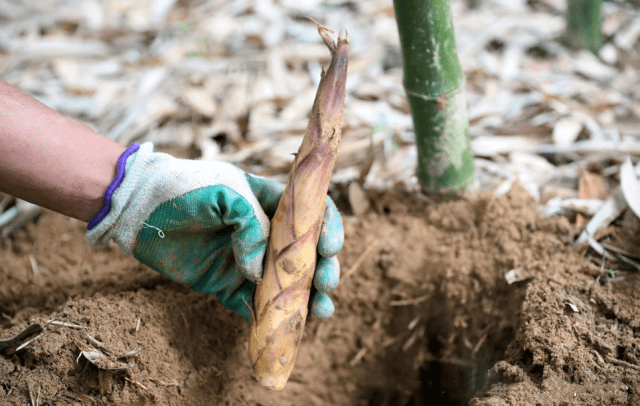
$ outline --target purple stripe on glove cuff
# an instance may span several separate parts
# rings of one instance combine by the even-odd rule
[[[138,143],[134,143],[122,153],[118,160],[116,177],[107,188],[105,192],[103,206],[99,213],[94,218],[90,220],[86,228],[90,230],[96,226],[100,221],[104,219],[111,210],[112,202],[112,195],[122,182],[126,173],[126,164],[128,157],[139,150],[140,146]]]

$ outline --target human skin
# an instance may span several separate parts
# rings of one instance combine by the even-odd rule
[[[86,125],[62,115],[0,79],[0,191],[68,216],[87,222],[97,214],[102,207],[105,190],[115,177],[118,158],[125,151],[124,147],[96,133]]]

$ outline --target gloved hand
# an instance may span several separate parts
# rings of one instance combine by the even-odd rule
[[[91,245],[102,245],[112,239],[121,246],[126,253],[171,279],[180,282],[201,293],[216,293],[223,304],[250,322],[250,310],[252,293],[263,272],[263,262],[270,226],[269,220],[275,212],[285,186],[277,182],[253,176],[228,163],[178,159],[163,153],[154,153],[152,143],[145,143],[137,149],[137,144],[132,145],[120,158],[117,177],[105,193],[105,208],[89,223],[86,238]],[[334,306],[327,293],[337,286],[340,270],[336,255],[342,247],[344,236],[342,221],[332,200],[328,198],[323,227],[318,246],[319,258],[314,279],[314,287],[310,301],[310,315],[324,320],[333,314]]]

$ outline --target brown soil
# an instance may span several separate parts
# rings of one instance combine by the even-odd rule
[[[428,205],[411,193],[393,192],[371,196],[374,209],[357,219],[345,215],[346,246],[340,255],[344,277],[334,294],[337,314],[327,322],[309,322],[291,380],[282,392],[266,392],[252,379],[247,352],[248,327],[213,297],[195,293],[156,274],[125,255],[114,245],[94,249],[84,242],[84,224],[50,212],[10,240],[3,241],[0,251],[0,338],[12,337],[32,322],[55,320],[86,326],[85,330],[49,324],[43,335],[18,351],[11,347],[0,354],[0,405],[136,404],[181,405],[468,405],[640,405],[640,276],[622,269],[612,278],[570,245],[575,231],[566,219],[544,219],[524,192],[518,189],[501,198],[483,195]],[[115,355],[139,348],[141,355],[124,360],[134,366],[122,371],[101,370],[79,354],[89,346],[85,333],[100,341]],[[514,268],[526,279],[509,285],[503,275]],[[613,229],[621,242],[639,233]],[[34,273],[29,255],[39,264]]]

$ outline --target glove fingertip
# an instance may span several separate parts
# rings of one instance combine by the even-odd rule
[[[333,315],[335,311],[335,307],[330,297],[326,294],[322,292],[316,292],[312,299],[311,310],[311,315],[315,318],[321,321],[325,320],[329,318]]]
[[[316,269],[314,276],[314,285],[317,290],[321,292],[327,293],[335,289],[339,283],[340,273],[340,263],[336,256],[332,257],[320,257]]]
[[[324,220],[318,244],[318,250],[319,254],[325,257],[331,257],[337,255],[342,248],[344,241],[344,229],[341,217],[332,199],[327,196],[326,209],[324,215]]]
[[[262,280],[262,274],[263,270],[261,265],[256,265],[252,264],[247,267],[239,267],[240,271],[245,278],[253,282],[260,283]]]

